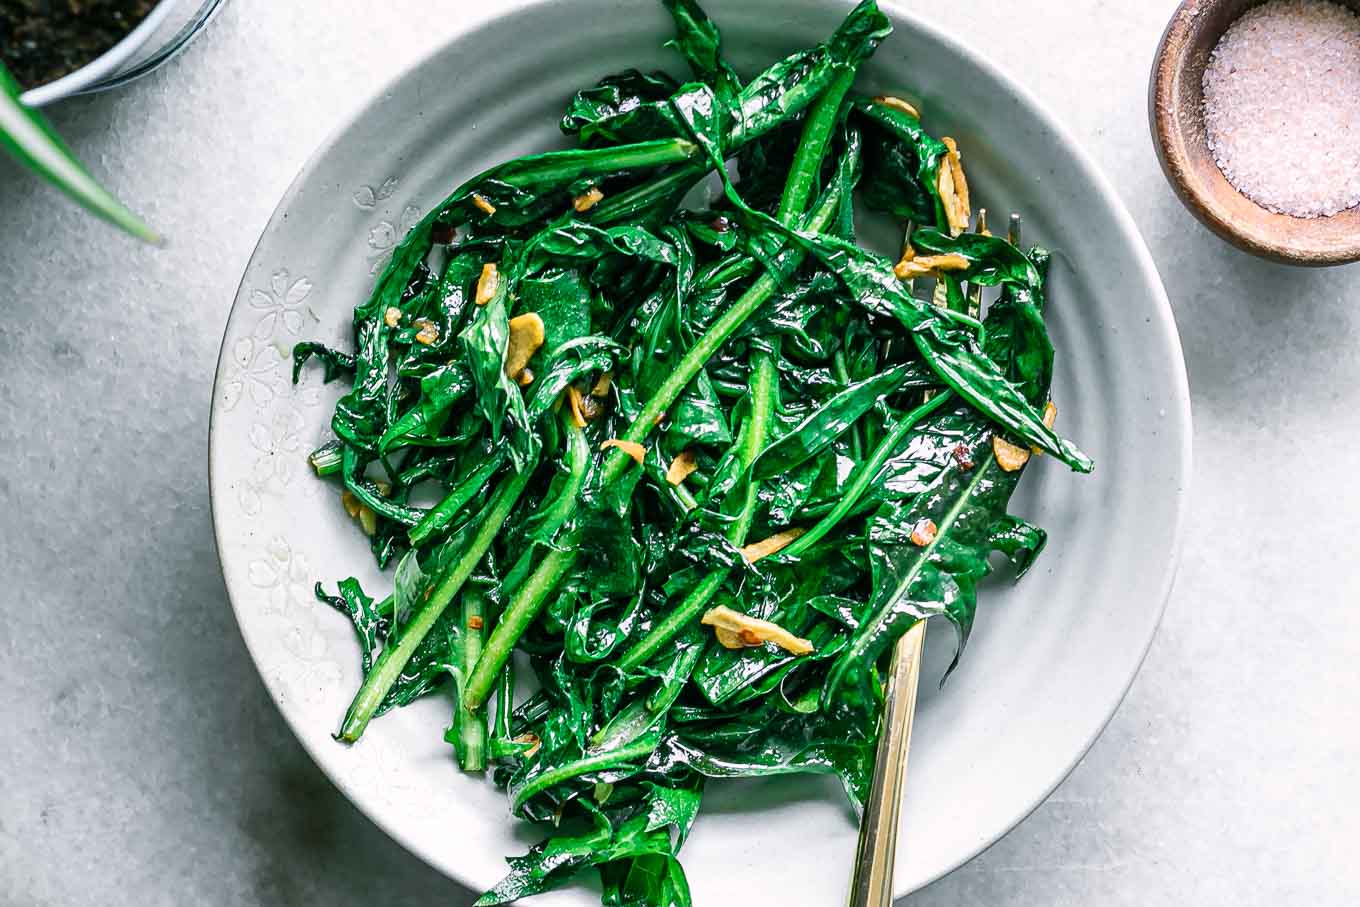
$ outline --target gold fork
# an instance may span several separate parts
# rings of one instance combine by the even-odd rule
[[[912,726],[915,712],[926,621],[920,620],[899,640],[894,649],[887,683],[871,789],[864,807],[848,905],[852,907],[891,907],[893,900],[893,878],[902,794],[906,775]]]
[[[918,690],[926,621],[920,620],[899,640],[894,649],[887,682],[872,783],[860,823],[859,840],[847,907],[891,907],[893,900],[893,881],[901,805]],[[1008,225],[1008,241],[1019,248],[1022,234],[1022,217],[1017,213],[1011,213]],[[987,234],[986,210],[979,211],[976,232]],[[970,306],[981,307],[980,287],[970,292]],[[975,318],[981,313],[969,311]]]

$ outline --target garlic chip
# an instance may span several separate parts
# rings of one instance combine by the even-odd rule
[[[505,372],[508,377],[518,381],[526,370],[529,362],[533,356],[543,345],[545,338],[545,327],[541,317],[536,313],[530,312],[511,318],[508,323],[509,333],[505,363]]]
[[[1005,472],[1014,472],[1020,470],[1028,461],[1031,455],[1029,450],[1011,443],[998,435],[994,435],[992,439],[992,446],[995,459]]]
[[[920,277],[936,277],[945,272],[965,270],[970,266],[969,260],[960,254],[952,253],[938,255],[918,256],[909,258],[905,257],[895,265],[894,272],[900,280],[908,280]]]
[[[473,193],[471,197],[474,206],[484,213],[489,216],[495,214],[497,209],[487,198],[477,193]]]
[[[747,562],[752,564],[783,549],[807,531],[802,528],[791,528],[782,531],[759,542],[748,545],[740,549],[740,553]]]
[[[577,196],[573,199],[573,208],[578,213],[583,213],[589,210],[604,199],[604,193],[596,186],[592,186],[589,190],[581,195]]]
[[[878,96],[873,99],[875,103],[897,110],[919,120],[921,116],[918,110],[911,104],[907,101],[899,97],[893,96]]]
[[[770,642],[795,655],[805,655],[813,652],[814,648],[810,641],[796,636],[775,623],[739,613],[725,606],[718,606],[705,613],[701,621],[703,625],[714,627],[717,638],[724,647],[731,648],[754,647]]]
[[[686,449],[676,456],[669,466],[666,475],[666,481],[673,486],[678,486],[690,475],[697,470],[697,460],[693,449]]]
[[[608,439],[600,444],[600,449],[617,448],[621,450],[633,459],[639,464],[643,463],[646,451],[645,447],[639,443],[620,439]]]
[[[475,302],[478,306],[487,305],[495,296],[499,287],[500,277],[497,264],[489,262],[484,264],[476,287]]]

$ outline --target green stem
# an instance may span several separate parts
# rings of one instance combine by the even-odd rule
[[[618,665],[620,671],[628,673],[646,663],[660,648],[704,610],[727,576],[727,570],[712,571],[702,579],[678,606],[668,612],[662,620],[653,626],[646,636],[631,647],[620,659]]]
[[[807,253],[800,246],[785,248],[775,259],[773,270],[767,270],[711,325],[709,329],[682,358],[645,405],[624,436],[624,440],[640,443],[651,433],[656,423],[718,350],[777,290],[782,282],[800,266]],[[839,191],[832,190],[804,224],[807,232],[820,232],[834,215],[839,201]],[[604,467],[604,482],[616,482],[633,462],[627,454],[616,449],[610,452]]]
[[[309,462],[318,477],[324,477],[341,472],[343,462],[342,445],[337,441],[332,441],[322,446],[309,455]]]
[[[639,742],[584,758],[543,773],[513,794],[512,810],[517,810],[532,796],[555,785],[574,777],[615,764],[643,758],[651,754],[656,748],[656,741],[644,738]]]
[[[586,219],[595,224],[607,224],[626,219],[634,219],[641,213],[654,209],[663,203],[677,201],[685,195],[693,185],[705,176],[709,169],[707,165],[689,163],[656,177],[618,195],[608,198],[589,212]]]
[[[856,76],[855,68],[846,68],[836,76],[809,112],[775,218],[783,225],[790,226],[803,214],[820,173],[828,141],[839,115],[841,105]]]
[[[760,266],[757,260],[748,255],[740,255],[723,262],[700,275],[698,282],[699,286],[708,289],[746,277],[755,272]]]
[[[817,178],[844,97],[855,77],[852,69],[837,76],[809,113],[776,216],[781,224],[789,227],[801,217]],[[728,529],[727,538],[736,548],[744,545],[752,524],[758,501],[758,482],[749,472],[750,467],[767,442],[778,378],[774,358],[763,349],[752,352],[750,385],[751,417],[743,436],[743,447],[738,458],[741,471],[747,475],[742,506],[737,518]],[[709,573],[683,601],[626,652],[619,663],[625,673],[643,664],[705,609],[729,573],[727,567]],[[813,218],[818,232],[829,222],[836,209],[825,202]],[[838,194],[828,192],[828,201]]]
[[[568,470],[566,482],[542,517],[537,532],[539,538],[553,538],[559,529],[574,513],[577,501],[588,472],[591,450],[583,430],[574,425],[564,408],[562,420],[567,440],[565,459]],[[513,595],[542,555],[542,546],[536,543],[529,545],[505,577],[502,586],[505,593]]]
[[[656,652],[705,609],[727,576],[729,568],[723,567],[708,574],[677,607],[673,609],[640,640],[627,650],[619,662],[620,671],[627,673],[647,662]],[[765,443],[772,414],[777,375],[773,357],[762,349],[752,353],[753,362],[750,382],[751,416],[743,433],[738,459],[741,471],[746,472]],[[736,548],[744,545],[754,517],[758,499],[758,483],[750,476],[745,483],[741,509],[725,535]]]
[[[512,738],[512,721],[514,710],[514,695],[515,677],[514,662],[511,658],[505,664],[498,675],[496,685],[496,709],[489,747],[489,754],[492,759],[500,759],[516,755],[528,749],[532,745],[525,742],[515,742]]]
[[[739,459],[740,470],[748,475],[742,508],[736,521],[729,527],[727,538],[736,547],[744,545],[752,524],[758,500],[758,481],[750,474],[750,467],[767,443],[777,389],[777,371],[774,357],[766,350],[756,350],[751,353],[752,365],[750,381],[751,416]]]
[[[560,492],[544,515],[539,526],[540,537],[551,538],[574,512],[577,499],[586,479],[591,455],[590,445],[583,430],[575,425],[563,408],[562,420],[566,441],[565,461],[567,468],[567,479]]]
[[[880,443],[868,461],[862,464],[850,486],[830,513],[823,517],[815,526],[777,554],[775,558],[782,562],[792,561],[819,541],[850,513],[884,465],[914,426],[940,408],[954,396],[948,392],[939,394],[903,416]]]
[[[686,512],[692,512],[698,505],[697,499],[691,491],[683,484],[673,487],[674,494],[677,500]]]
[[[407,534],[412,546],[419,547],[427,541],[431,535],[445,528],[465,505],[470,502],[485,485],[490,477],[501,464],[501,456],[494,455],[453,489],[439,504],[428,512]]]
[[[685,139],[673,138],[645,141],[621,146],[584,150],[576,149],[548,153],[501,168],[507,172],[498,175],[495,170],[488,172],[517,187],[591,176],[617,173],[636,168],[643,169],[681,163],[694,159],[703,153],[699,146]]]
[[[722,345],[774,294],[782,282],[800,266],[807,253],[801,246],[790,246],[780,253],[772,265],[710,327],[680,361],[641,410],[622,439],[640,444],[653,430],[657,422]],[[579,555],[579,532],[569,532],[516,591],[485,650],[463,697],[469,709],[484,705],[499,670],[505,664],[520,636],[540,612],[560,578],[573,567]],[[841,199],[838,185],[807,218],[803,228],[810,232],[821,232],[837,212]],[[618,481],[633,462],[628,455],[615,448],[605,460],[601,481],[607,485]],[[813,110],[804,133],[814,126],[821,135],[819,144],[823,154],[835,119]],[[790,210],[802,209],[811,190],[811,181],[800,191],[804,197],[800,202],[796,193],[790,196]],[[811,102],[811,97],[798,100],[799,105]],[[819,156],[813,170],[821,169]],[[804,167],[812,163],[804,158]]]
[[[835,353],[833,359],[834,376],[843,386],[848,387],[851,382],[843,347]],[[851,426],[849,436],[851,451],[851,457],[856,461],[861,460],[864,443],[862,424],[858,422]]]
[[[579,554],[575,541],[576,533],[571,533],[572,541],[569,547],[550,550],[537,568],[515,593],[487,643],[464,692],[464,702],[468,709],[478,709],[485,703],[501,669],[510,659],[514,646],[527,628],[538,615],[547,597],[565,572],[574,564]]]
[[[485,713],[466,710],[460,700],[454,703],[455,714],[454,727],[457,731],[456,751],[461,769],[465,772],[485,771],[487,763],[487,721]],[[485,595],[480,591],[469,590],[462,596],[461,641],[458,662],[464,676],[479,659],[485,636]]]
[[[496,741],[508,742],[511,736],[511,719],[513,711],[514,668],[513,661],[508,661],[500,673],[497,684],[497,707],[495,717],[493,736]]]
[[[489,548],[517,502],[530,476],[530,470],[526,469],[509,478],[501,487],[489,507],[485,518],[463,553],[432,591],[425,603],[413,616],[396,642],[385,646],[350,705],[340,731],[339,739],[351,743],[358,740],[419,645],[463,586]]]

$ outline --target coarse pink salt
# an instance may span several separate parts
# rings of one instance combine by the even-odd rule
[[[1329,0],[1271,0],[1247,12],[1230,27],[1214,49],[1203,79],[1204,113],[1209,147],[1221,171],[1240,192],[1271,211],[1306,218],[1333,215],[1360,203],[1360,16]]]

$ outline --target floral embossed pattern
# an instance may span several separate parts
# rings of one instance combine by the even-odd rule
[[[305,481],[307,447],[323,433],[310,427],[306,411],[317,406],[322,400],[321,379],[312,371],[304,371],[295,385],[291,375],[291,349],[307,325],[316,325],[320,320],[308,304],[315,286],[307,276],[293,276],[287,268],[278,268],[263,285],[250,289],[245,300],[254,319],[250,329],[227,343],[217,390],[222,412],[232,413],[246,401],[252,419],[243,432],[250,448],[249,469],[235,485],[237,501],[243,513],[252,517],[261,514],[266,496],[282,497],[290,486],[296,486],[311,498],[320,488]]]
[[[253,640],[265,680],[283,707],[341,707],[349,665],[350,643],[343,624],[313,593],[313,583],[323,571],[307,557],[295,536],[298,510],[325,515],[327,483],[316,481],[306,454],[332,436],[325,415],[343,390],[341,382],[325,388],[319,370],[303,368],[294,384],[291,360],[292,346],[305,337],[329,330],[339,337],[350,328],[345,318],[322,320],[313,308],[322,291],[303,271],[279,264],[243,286],[224,342],[217,383],[214,431],[233,438],[228,481],[238,516],[234,523],[247,529],[244,536],[223,540],[240,546],[245,571],[237,590],[248,590],[248,600],[237,604],[253,611],[266,634]],[[390,257],[391,251],[420,216],[414,205],[400,205],[393,220],[381,214],[393,201],[399,182],[392,177],[374,185],[364,184],[350,195],[354,231],[368,239],[354,270],[355,278],[365,285]],[[396,779],[402,756],[376,743],[353,761],[357,775]],[[410,803],[429,802],[429,797],[411,796]],[[337,497],[333,503],[338,520],[342,515]]]
[[[367,257],[370,275],[377,275],[391,258],[395,246],[421,218],[421,210],[413,205],[406,204],[395,218],[379,220],[367,230],[367,243],[370,250]],[[389,177],[376,186],[366,184],[359,187],[351,196],[354,205],[364,212],[375,212],[394,197],[400,182],[396,177]]]
[[[421,219],[421,211],[414,206],[408,204],[402,210],[396,221],[380,220],[368,233],[368,242],[371,252],[368,258],[370,273],[375,275],[380,272],[390,259],[397,244]]]
[[[312,282],[304,276],[291,281],[287,269],[281,269],[273,274],[267,289],[253,289],[249,298],[250,308],[263,313],[256,325],[253,334],[256,338],[265,339],[273,338],[280,327],[286,333],[295,337],[300,334],[306,321],[304,311],[317,321],[316,316],[304,308],[313,287]]]

